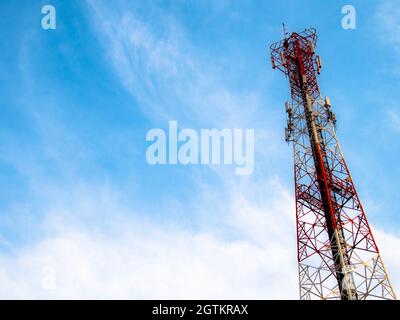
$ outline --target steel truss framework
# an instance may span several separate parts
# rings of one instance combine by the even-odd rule
[[[272,67],[280,70],[289,78],[292,102],[285,105],[288,116],[288,126],[286,130],[286,141],[293,141],[297,232],[300,293],[300,299],[335,299],[352,300],[375,299],[396,299],[395,295],[375,241],[338,142],[335,132],[336,120],[328,99],[321,99],[316,76],[320,72],[321,62],[315,51],[317,37],[315,29],[308,29],[301,33],[293,33],[271,46]]]

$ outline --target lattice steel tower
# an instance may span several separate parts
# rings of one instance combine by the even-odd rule
[[[301,33],[293,33],[289,36],[284,29],[285,39],[271,45],[271,54],[272,66],[283,72],[288,78],[290,83],[292,103],[286,102],[286,110],[288,117],[288,125],[285,132],[286,142],[293,142],[298,259],[300,290],[300,299],[335,299],[352,300],[375,299],[396,299],[395,295],[375,241],[338,142],[335,132],[336,119],[328,98],[322,99],[318,88],[317,77],[321,69],[321,60],[315,52],[317,37],[315,29],[308,29]]]

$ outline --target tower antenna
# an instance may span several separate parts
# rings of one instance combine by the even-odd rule
[[[322,67],[320,58],[315,52],[317,37],[316,29],[307,29],[301,33],[293,33],[289,36],[283,23],[284,39],[271,45],[271,59],[273,68],[281,71],[288,77],[291,91],[291,103],[287,102],[285,108],[288,116],[285,140],[293,143],[295,192],[297,235],[298,264],[301,299],[331,299],[354,300],[377,299],[397,299],[384,265],[338,141],[335,130],[336,119],[329,98],[321,98],[317,77]]]

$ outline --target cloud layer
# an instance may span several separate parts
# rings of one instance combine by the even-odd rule
[[[44,237],[40,241],[29,244],[10,255],[0,255],[0,298],[8,298],[109,298],[208,299],[227,299],[296,298],[295,288],[297,281],[293,243],[282,241],[288,236],[279,234],[289,229],[293,222],[287,215],[288,207],[282,207],[281,203],[291,203],[286,194],[283,199],[275,196],[270,208],[258,207],[238,194],[230,194],[234,199],[227,215],[232,215],[229,229],[222,225],[212,229],[209,225],[201,226],[196,231],[185,228],[178,223],[162,223],[145,218],[125,207],[115,194],[106,190],[71,196],[63,202],[60,198],[47,210],[42,226]],[[94,221],[103,220],[102,226],[90,226],[89,221]],[[268,186],[282,189],[278,183]],[[235,239],[230,238],[233,232]]]

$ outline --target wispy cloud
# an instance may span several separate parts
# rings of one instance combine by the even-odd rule
[[[400,132],[400,117],[398,113],[394,111],[388,111],[388,116],[390,127],[396,132]]]
[[[139,103],[143,111],[152,118],[171,119],[178,117],[183,121],[190,123],[204,123],[221,126],[240,124],[244,126],[254,119],[261,103],[258,96],[251,92],[239,93],[225,85],[229,76],[224,65],[215,64],[215,60],[189,41],[184,30],[171,14],[154,7],[148,11],[157,13],[152,16],[139,15],[123,6],[114,6],[112,11],[108,2],[88,1],[90,8],[92,24],[98,32],[99,39],[103,43],[114,69],[125,87]]]

